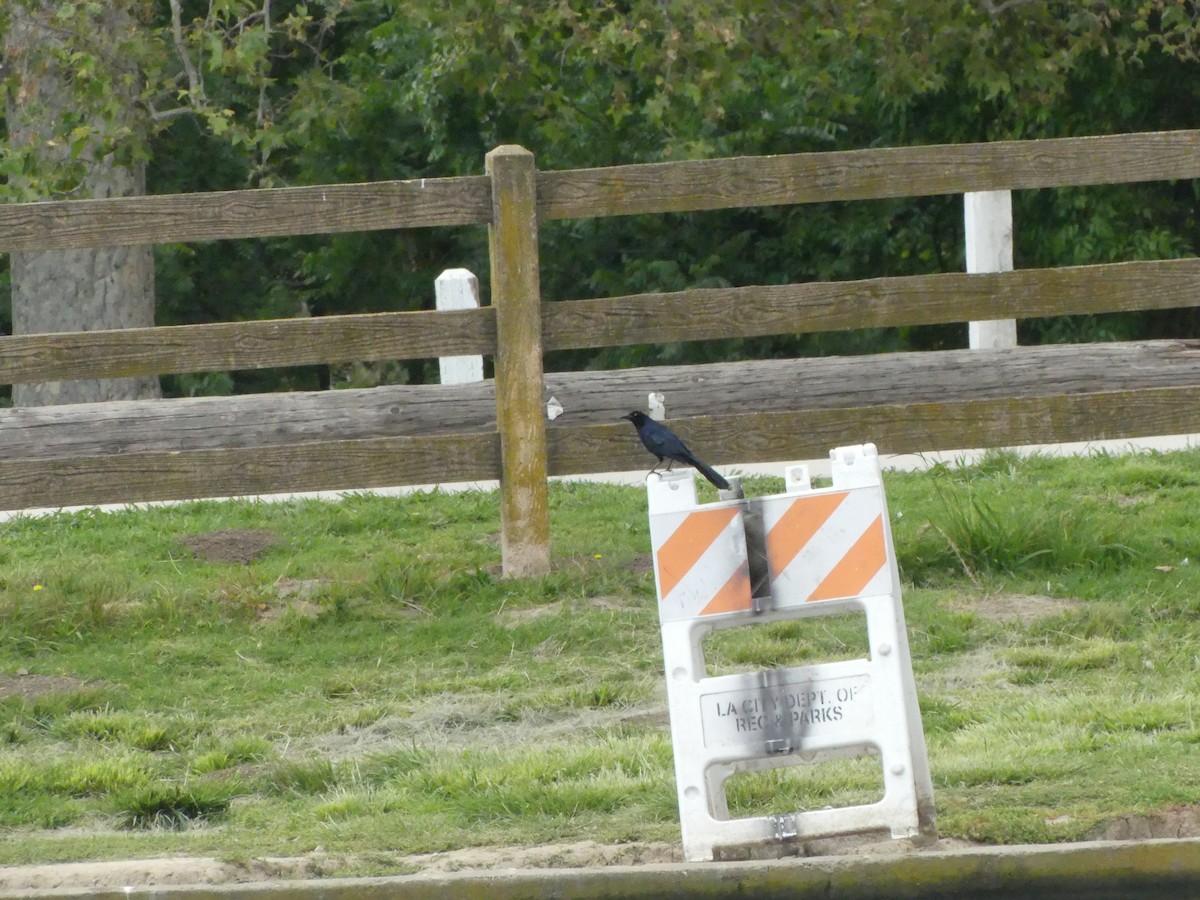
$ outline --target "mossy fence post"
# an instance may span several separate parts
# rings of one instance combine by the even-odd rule
[[[500,494],[502,567],[505,576],[533,576],[549,572],[549,526],[546,437],[543,401],[542,319],[540,294],[535,159],[531,152],[519,146],[503,145],[487,153],[485,170],[492,180],[492,221],[488,228],[492,302],[496,318],[495,387],[501,458]]]

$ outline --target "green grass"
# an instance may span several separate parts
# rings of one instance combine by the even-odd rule
[[[390,871],[401,855],[462,847],[573,841],[678,841],[678,824],[644,494],[639,488],[559,483],[551,491],[554,570],[543,578],[507,582],[499,577],[498,498],[487,493],[271,503],[225,502],[103,514],[86,511],[0,525],[0,865],[183,853],[238,858],[303,855],[321,846],[349,871]],[[993,452],[975,466],[887,476],[887,490],[942,834],[987,842],[1084,839],[1112,820],[1200,802],[1200,453],[1060,460]],[[704,644],[710,671],[720,672],[852,658],[865,651],[861,615],[719,631]],[[879,761],[871,758],[734,777],[726,793],[735,816],[861,802],[879,796]],[[229,529],[268,530],[280,539],[248,565],[195,558],[188,537]],[[752,494],[778,490],[778,480],[753,480]]]

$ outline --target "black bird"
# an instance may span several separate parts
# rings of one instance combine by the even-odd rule
[[[634,411],[620,418],[631,421],[635,427],[642,442],[647,449],[659,459],[651,473],[655,472],[665,459],[668,460],[667,470],[669,471],[673,462],[677,461],[694,467],[711,483],[719,489],[728,490],[730,486],[727,480],[709,466],[695,457],[677,435],[665,426],[650,418],[642,411]]]

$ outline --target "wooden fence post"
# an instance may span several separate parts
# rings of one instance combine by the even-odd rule
[[[964,215],[966,246],[966,267],[968,273],[986,273],[1012,271],[1013,267],[1013,223],[1011,190],[972,192],[964,194]],[[1017,346],[1015,319],[1004,320],[974,321],[969,323],[969,347],[973,349],[997,349]]]
[[[435,306],[439,310],[475,309],[479,307],[479,287],[477,277],[469,270],[463,268],[445,269],[435,280]],[[447,356],[439,358],[440,384],[476,383],[483,380],[483,356],[471,356]]]
[[[503,145],[487,153],[485,170],[492,180],[493,219],[489,227],[489,246],[492,304],[495,309],[497,336],[495,367],[497,419],[501,451],[501,540],[503,573],[506,577],[539,575],[549,572],[549,525],[546,436],[543,402],[542,334],[536,196],[536,169],[533,153],[519,146]]]

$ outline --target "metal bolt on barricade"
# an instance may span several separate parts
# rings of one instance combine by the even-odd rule
[[[813,489],[805,465],[788,468],[784,494],[697,504],[692,470],[649,475],[646,482],[684,852],[689,861],[710,860],[727,850],[885,829],[895,837],[936,837],[932,787],[901,602],[900,586],[879,465],[874,444],[831,450],[833,487]],[[868,652],[867,658],[707,677],[702,642],[714,629],[854,612],[865,614]],[[738,819],[729,816],[724,783],[734,774],[876,754],[881,760],[882,797],[875,803]]]

